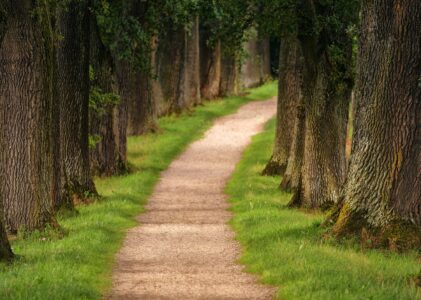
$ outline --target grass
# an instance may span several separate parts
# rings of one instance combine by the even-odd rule
[[[264,177],[259,175],[271,155],[275,126],[273,119],[267,126],[265,132],[255,137],[252,144],[245,153],[226,189],[231,201],[234,214],[232,225],[245,252],[241,260],[250,272],[258,274],[263,282],[278,287],[277,298],[284,299],[421,299],[421,293],[411,282],[411,278],[418,274],[420,268],[416,253],[400,254],[362,249],[355,243],[349,242],[340,244],[321,238],[323,231],[319,226],[325,217],[321,214],[311,214],[285,207],[291,195],[278,190],[280,177]]]
[[[92,205],[78,207],[79,215],[59,218],[59,222],[66,233],[64,238],[55,235],[54,231],[32,234],[28,239],[18,239],[12,242],[13,251],[19,256],[12,266],[0,265],[0,299],[101,299],[103,295],[111,286],[111,273],[115,255],[121,245],[126,231],[135,225],[134,217],[142,212],[145,203],[159,177],[161,171],[165,170],[173,159],[190,143],[201,136],[211,125],[215,118],[235,112],[238,107],[250,101],[268,99],[277,93],[277,84],[273,82],[252,90],[247,96],[226,98],[222,101],[213,101],[197,108],[192,112],[176,117],[166,117],[159,120],[160,133],[130,138],[128,142],[128,159],[135,172],[126,176],[100,179],[96,180],[97,189],[103,198]]]

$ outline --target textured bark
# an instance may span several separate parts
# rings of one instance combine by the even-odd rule
[[[204,99],[213,99],[218,97],[219,93],[221,77],[221,44],[219,41],[211,47],[208,43],[210,35],[210,33],[207,29],[202,27],[200,30],[200,66],[201,94]]]
[[[287,166],[291,148],[293,137],[294,124],[296,120],[296,109],[301,96],[302,64],[302,57],[299,42],[294,38],[284,39],[281,45],[280,51],[279,72],[279,80],[277,114],[277,126],[273,153],[268,163],[263,171],[263,175],[283,175]]]
[[[310,75],[305,76],[304,99],[304,104],[306,119],[305,143],[302,172],[301,206],[315,209],[319,208],[326,209],[334,205],[339,199],[341,189],[345,181],[346,175],[346,157],[345,152],[346,146],[347,126],[349,102],[351,90],[349,89],[338,95],[332,89],[337,89],[337,87],[332,81],[332,74],[330,74],[329,65],[324,58],[320,58],[319,62],[317,63],[315,76]]]
[[[91,164],[91,168],[93,173],[100,176],[108,176],[121,174],[126,171],[126,162],[123,155],[119,152],[117,135],[114,128],[119,121],[115,112],[120,104],[107,104],[90,110],[90,134],[99,137],[99,141],[94,148],[90,150]],[[116,79],[114,63],[111,54],[102,42],[95,20],[91,18],[90,58],[90,63],[94,72],[94,78],[91,85],[95,88],[99,88],[102,93],[116,93]]]
[[[61,154],[63,165],[63,179],[64,189],[63,206],[72,207],[74,201],[85,201],[88,195],[96,195],[97,193],[91,176],[89,154],[89,35],[89,14],[87,1],[72,0],[64,7],[59,10],[57,20],[57,30],[64,37],[58,44],[57,54],[58,76],[57,84],[60,103],[60,128]]]
[[[219,94],[221,96],[225,96],[234,95],[238,94],[238,66],[236,57],[228,54],[222,54],[221,67],[221,74]]]
[[[351,232],[361,233],[363,228],[381,231],[375,234],[377,238],[383,237],[388,240],[387,234],[392,234],[388,242],[390,247],[398,239],[405,239],[405,232],[414,230],[415,234],[410,236],[408,243],[417,242],[420,247],[421,205],[421,96],[420,82],[421,58],[421,2],[417,1],[362,1],[362,25],[359,52],[359,68],[356,91],[356,115],[349,174],[345,190],[344,205],[333,231],[339,235]]]
[[[35,2],[28,0],[12,4],[7,10],[6,30],[0,46],[0,145],[2,151],[0,155],[0,194],[4,202],[5,220],[5,225],[10,232],[15,233],[19,230],[28,230],[43,229],[49,224],[54,225],[54,207],[60,194],[57,188],[59,179],[54,171],[55,153],[54,118],[53,114],[56,103],[53,99],[53,52],[52,33],[47,4],[43,1]],[[4,237],[4,231],[0,229],[0,235]]]

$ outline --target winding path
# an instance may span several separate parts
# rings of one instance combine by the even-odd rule
[[[108,298],[113,299],[272,299],[275,289],[258,284],[255,277],[243,271],[243,267],[237,263],[241,249],[231,228],[227,223],[231,217],[224,192],[224,188],[241,156],[252,137],[263,129],[263,125],[275,114],[276,106],[275,98],[270,100],[254,102],[244,105],[234,114],[218,119],[202,139],[190,145],[184,153],[178,157],[163,174],[146,207],[146,212],[138,218],[140,225],[130,230],[118,255],[113,277],[113,288]]]

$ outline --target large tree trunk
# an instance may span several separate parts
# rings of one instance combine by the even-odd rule
[[[44,1],[35,2],[28,0],[14,3],[7,8],[7,19],[5,31],[0,47],[0,147],[2,151],[0,155],[0,194],[4,201],[5,221],[6,227],[10,232],[15,233],[19,230],[30,230],[41,229],[50,224],[55,224],[54,215],[54,208],[60,194],[57,188],[59,179],[54,171],[56,158],[54,128],[54,106],[58,104],[53,99],[53,36],[49,16],[48,7]],[[0,235],[4,236],[3,230],[0,229]]]
[[[236,57],[232,55],[228,54],[222,54],[221,67],[221,73],[220,84],[219,95],[222,96],[236,95],[238,92],[238,66]]]
[[[67,5],[59,10],[57,20],[57,30],[64,37],[59,43],[57,54],[58,76],[57,84],[60,101],[60,127],[61,153],[63,165],[63,179],[65,194],[63,198],[63,206],[72,207],[72,202],[85,201],[89,195],[97,194],[91,175],[90,169],[89,148],[89,35],[89,14],[88,1],[71,0]]]
[[[91,103],[90,112],[90,134],[98,139],[97,144],[90,150],[91,164],[91,168],[93,173],[100,176],[108,176],[121,174],[126,171],[126,162],[124,159],[125,155],[121,155],[118,149],[118,142],[117,135],[114,128],[119,121],[115,112],[121,103],[113,103],[112,98],[116,98],[116,79],[112,56],[110,52],[102,42],[95,19],[91,18],[90,58],[90,60],[94,75],[92,82],[92,88],[103,97],[108,97],[106,103]]]
[[[356,91],[356,116],[349,175],[347,181],[343,207],[333,231],[339,235],[350,233],[361,234],[365,229],[372,233],[373,241],[384,243],[393,248],[402,246],[421,245],[421,118],[421,96],[420,81],[421,59],[421,1],[383,1],[362,1],[362,26],[359,51],[359,66]]]
[[[219,40],[215,45],[209,45],[209,41],[210,33],[207,29],[202,27],[200,30],[200,68],[201,94],[204,99],[213,99],[219,97],[219,92],[221,77],[221,44]]]
[[[277,125],[275,141],[273,153],[268,163],[263,171],[263,175],[283,175],[287,166],[293,138],[293,131],[296,119],[296,109],[301,96],[302,58],[299,42],[294,38],[290,38],[284,40],[281,44],[280,52],[279,71],[279,85],[278,94],[277,117]]]
[[[347,125],[350,94],[351,90],[349,89],[337,95],[335,91],[338,87],[332,83],[332,75],[328,69],[329,67],[327,61],[321,57],[317,65],[316,76],[313,78],[306,77],[304,91],[304,105],[306,117],[305,132],[305,142],[302,172],[301,206],[314,209],[326,209],[331,207],[338,201],[341,189],[345,181],[346,175],[346,158],[345,151],[346,147]]]

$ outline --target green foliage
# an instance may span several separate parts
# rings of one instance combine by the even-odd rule
[[[62,237],[54,233],[48,235],[37,233],[26,238],[12,241],[12,249],[19,256],[12,266],[0,265],[0,299],[102,299],[105,292],[109,289],[111,282],[111,275],[115,255],[121,246],[126,230],[136,225],[135,216],[143,211],[143,207],[159,178],[160,172],[166,169],[172,160],[180,154],[189,143],[202,136],[205,130],[212,126],[214,119],[234,112],[241,105],[254,100],[263,100],[274,96],[277,91],[276,81],[253,90],[248,96],[227,98],[222,101],[213,101],[197,108],[194,112],[182,114],[178,117],[166,117],[159,120],[160,133],[128,138],[128,161],[138,171],[127,176],[96,179],[95,184],[102,197],[91,205],[77,207],[79,213],[72,216],[61,216],[58,221],[66,234]]]
[[[277,299],[317,299],[324,300],[333,299],[421,299],[421,295],[411,280],[419,271],[418,255],[414,252],[405,254],[387,253],[375,250],[364,250],[351,241],[339,245],[335,242],[323,237],[324,231],[319,225],[326,217],[321,214],[312,214],[287,208],[291,195],[278,190],[280,178],[259,175],[272,154],[273,137],[275,133],[275,119],[268,124],[265,132],[255,137],[251,145],[246,151],[226,189],[231,201],[234,215],[231,223],[245,252],[241,259],[249,271],[259,274],[263,282],[279,288],[277,295]]]

